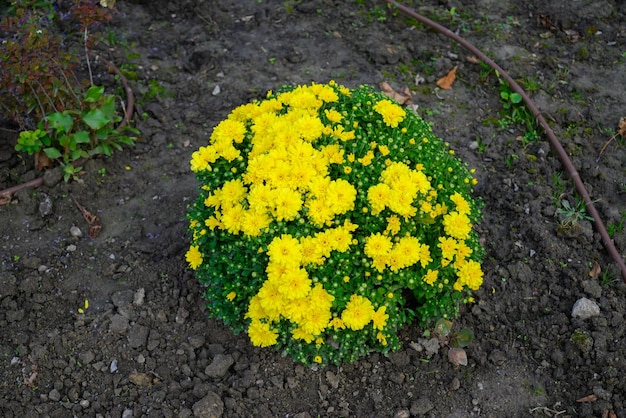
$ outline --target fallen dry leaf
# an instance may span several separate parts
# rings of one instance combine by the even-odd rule
[[[0,206],[8,204],[11,202],[11,194],[9,193],[2,193],[4,194],[0,194]]]
[[[451,89],[454,82],[455,82],[456,76],[456,72],[458,68],[458,64],[444,76],[441,78],[436,82],[437,86],[441,88],[446,90]]]
[[[405,104],[411,100],[410,94],[406,95],[398,92],[391,87],[387,82],[381,82],[381,89],[387,96],[401,104]],[[408,93],[408,88],[406,88],[404,93]]]
[[[617,418],[617,416],[612,410],[608,410],[606,409],[603,411],[602,418]]]
[[[594,394],[592,394],[576,400],[576,402],[581,403],[589,402],[593,402],[597,400],[597,396]]]
[[[152,382],[152,380],[147,374],[134,371],[129,376],[129,381],[134,384],[141,387],[147,387],[151,386]]]
[[[39,151],[34,154],[35,166],[35,168],[39,171],[43,170],[45,168],[51,167],[53,164],[51,159],[43,152]]]
[[[95,238],[101,233],[102,225],[100,219],[95,215],[90,212],[84,207],[72,196],[71,196],[74,202],[82,214],[89,227],[89,235],[91,238]]]
[[[592,279],[597,280],[601,272],[601,269],[599,264],[594,260],[592,269],[591,270],[589,273],[589,275]]]
[[[466,57],[466,61],[467,61],[474,64],[480,64],[481,60],[477,57],[472,55],[473,56],[470,56]]]

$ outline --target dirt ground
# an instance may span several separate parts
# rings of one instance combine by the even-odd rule
[[[468,60],[468,53],[448,39],[415,23],[380,1],[272,1],[119,1],[101,54],[139,74],[130,84],[138,97],[135,125],[143,134],[136,146],[110,158],[89,161],[80,182],[63,183],[58,169],[45,172],[45,186],[18,192],[11,203],[0,207],[0,417],[402,417],[417,416],[440,417],[626,416],[626,287],[591,223],[581,212],[577,221],[563,213],[562,200],[576,207],[577,195],[545,138],[523,141],[526,129],[504,117],[497,75]],[[471,328],[476,337],[468,349],[469,365],[456,369],[447,359],[447,348],[432,348],[422,329],[412,327],[403,331],[403,349],[387,357],[374,354],[340,367],[306,368],[272,350],[253,347],[245,335],[237,335],[208,317],[199,285],[183,260],[189,242],[184,217],[187,205],[195,199],[197,184],[188,164],[192,151],[207,143],[212,127],[234,108],[284,84],[326,82],[332,79],[349,87],[386,81],[396,89],[410,88],[417,110],[471,167],[477,167],[477,193],[486,203],[479,230],[487,251],[484,286],[476,293],[476,303],[463,310],[457,324]],[[600,149],[617,130],[620,117],[626,116],[626,4],[618,0],[527,1],[501,0],[429,0],[406,3],[468,39],[525,85],[571,157],[623,256],[626,249],[626,141],[617,137],[599,159]],[[12,150],[17,132],[0,129],[0,190],[42,175]],[[88,227],[71,196],[102,219],[102,234],[94,239],[87,237]],[[600,308],[585,319],[572,315],[574,303],[584,297]],[[450,91],[437,88],[435,82],[458,64],[457,80]],[[589,276],[595,261],[602,269],[597,279]],[[101,67],[95,76],[111,80]]]

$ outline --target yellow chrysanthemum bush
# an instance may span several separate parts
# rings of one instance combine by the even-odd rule
[[[239,106],[214,128],[209,143],[193,153],[191,167],[200,183],[199,196],[188,212],[191,245],[185,257],[204,287],[210,315],[222,320],[236,332],[245,331],[256,347],[278,346],[302,363],[339,363],[352,360],[373,350],[384,353],[399,348],[398,330],[417,319],[422,326],[433,320],[457,316],[458,309],[482,283],[481,259],[483,252],[472,225],[480,219],[481,203],[470,194],[476,182],[472,173],[432,131],[420,117],[366,86],[354,90],[332,83],[287,87],[261,101]]]

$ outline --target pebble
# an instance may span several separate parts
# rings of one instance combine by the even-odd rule
[[[110,369],[109,367],[110,373],[113,373],[118,370],[117,361],[116,359],[113,359],[110,365]]]
[[[109,326],[110,331],[116,333],[122,334],[125,333],[129,326],[129,322],[128,318],[118,314],[111,316],[111,322]]]
[[[46,217],[52,214],[53,210],[53,205],[52,201],[50,197],[46,195],[41,201],[38,208],[40,213],[41,217]]]
[[[71,252],[75,252],[77,248],[76,245],[72,244],[71,244],[66,247],[66,251]]]
[[[82,364],[85,365],[90,364],[95,358],[95,354],[90,349],[89,351],[83,352],[78,355],[78,357]]]
[[[144,325],[135,324],[130,329],[127,337],[129,342],[129,345],[133,348],[140,348],[146,344],[150,329]]]
[[[119,308],[124,307],[130,304],[134,299],[134,292],[131,290],[123,290],[115,292],[111,295],[111,300],[115,307]]]
[[[574,305],[572,309],[572,317],[577,317],[583,319],[583,320],[600,315],[600,307],[596,302],[589,299],[583,297],[577,300]]]
[[[76,226],[72,226],[70,229],[70,234],[72,237],[79,238],[83,236],[83,234],[80,228]]]
[[[56,389],[53,389],[49,392],[48,397],[51,401],[57,402],[60,401],[61,397],[61,396],[60,392]]]
[[[234,358],[229,354],[219,354],[214,357],[212,362],[207,366],[205,370],[205,374],[211,378],[220,378],[224,376],[227,372],[230,367],[234,364]]]
[[[419,398],[411,404],[410,413],[415,416],[420,416],[424,415],[433,409],[434,407],[433,403],[429,399],[425,398]]]
[[[133,300],[133,304],[137,306],[141,306],[143,304],[145,296],[145,290],[144,288],[140,288],[134,293]]]
[[[224,405],[221,399],[216,393],[212,392],[208,392],[208,394],[199,401],[194,404],[192,408],[193,410],[193,416],[197,418],[217,418],[221,417],[224,411]]]

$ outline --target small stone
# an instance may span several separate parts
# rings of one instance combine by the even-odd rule
[[[329,372],[326,372],[326,378],[329,384],[336,390],[339,386],[340,380],[338,376],[331,371],[327,371]]]
[[[116,359],[113,359],[110,365],[109,371],[111,372],[109,373],[113,373],[118,370],[117,361]]]
[[[224,405],[220,397],[216,393],[212,392],[208,392],[206,396],[199,401],[194,404],[192,408],[194,417],[199,418],[217,418],[221,417],[224,411]]]
[[[134,299],[134,292],[131,290],[122,290],[116,292],[111,295],[111,300],[115,307],[119,308],[121,307],[125,307],[131,303]]]
[[[129,324],[128,318],[118,314],[111,316],[111,322],[109,326],[110,331],[116,333],[121,334],[125,333],[128,328]]]
[[[205,341],[205,337],[200,335],[193,335],[188,337],[188,341],[189,343],[192,348],[196,349],[204,345]]]
[[[471,143],[470,141],[469,148],[471,150],[475,150],[479,148],[479,144],[478,141],[472,141]]]
[[[424,415],[430,411],[435,407],[430,400],[426,398],[420,398],[413,402],[410,408],[410,413],[415,416],[420,416]]]
[[[125,409],[122,414],[122,418],[133,418],[134,414],[132,409]]]
[[[224,376],[227,372],[230,367],[234,364],[234,358],[229,354],[225,355],[223,354],[219,354],[214,357],[212,362],[207,366],[205,370],[205,374],[211,378],[220,378]]]
[[[133,298],[133,304],[137,306],[141,306],[143,304],[145,296],[145,290],[144,288],[140,288],[134,293]]]
[[[77,248],[77,246],[73,244],[71,244],[67,246],[66,249],[67,252],[75,252]]]
[[[89,351],[83,352],[78,355],[79,360],[80,360],[83,365],[87,365],[91,363],[95,358],[95,354],[90,350]]]
[[[133,348],[140,348],[146,344],[150,329],[142,325],[136,324],[129,330],[128,337],[129,345]]]
[[[90,405],[90,401],[88,400],[81,400],[79,403],[81,407],[86,408],[88,408]]]
[[[80,228],[76,226],[72,226],[70,229],[70,234],[72,237],[79,238],[83,236],[83,234]]]
[[[221,93],[221,89],[219,85],[216,85],[213,90],[212,93],[213,96],[216,96],[220,94]]]
[[[60,392],[56,389],[53,389],[49,392],[48,397],[51,401],[57,402],[60,401],[61,397],[61,396]]]
[[[583,320],[600,315],[600,307],[596,302],[589,299],[583,297],[576,301],[572,309],[572,317],[577,317],[583,319]]]
[[[404,409],[400,409],[402,410],[399,410],[395,413],[394,418],[410,418],[411,414],[409,410]]]
[[[600,284],[597,280],[587,280],[582,282],[582,287],[585,293],[591,297],[595,299],[599,299],[601,296],[602,292],[602,288]]]
[[[51,199],[49,196],[45,195],[43,199],[40,201],[39,208],[38,207],[39,211],[41,217],[46,217],[52,214],[53,210],[53,204]]]

